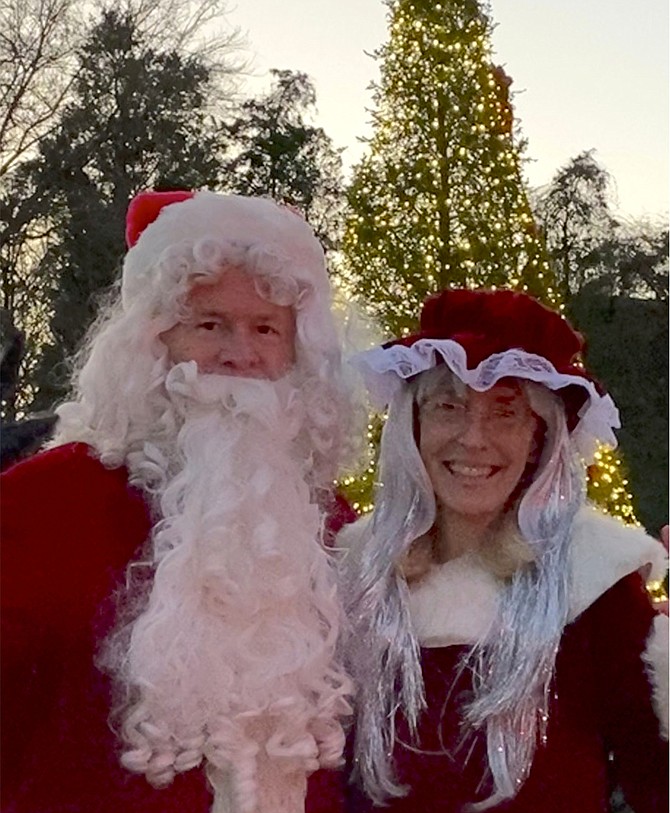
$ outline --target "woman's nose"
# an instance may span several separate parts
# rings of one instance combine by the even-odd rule
[[[489,419],[486,414],[477,409],[468,409],[464,415],[464,422],[459,437],[459,441],[466,446],[475,446],[480,447],[486,445],[488,429],[487,423]]]

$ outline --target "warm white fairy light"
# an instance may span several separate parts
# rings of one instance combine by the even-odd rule
[[[358,292],[391,335],[406,335],[414,326],[421,302],[429,292],[450,285],[510,287],[534,294],[562,312],[564,307],[523,187],[508,87],[511,80],[492,61],[490,46],[491,23],[487,3],[479,3],[482,14],[459,2],[435,4],[430,0],[387,0],[390,39],[378,52],[381,77],[375,92],[374,128],[367,155],[356,168],[349,193],[350,211],[343,239],[344,272],[352,289]],[[608,511],[628,523],[637,523],[626,484],[622,480],[615,456],[608,452],[591,471],[590,494],[597,495]],[[358,488],[355,507],[362,512],[370,510],[370,488],[375,472],[373,465],[365,471],[365,489]],[[369,431],[371,457],[380,422]],[[360,480],[345,484],[354,488]]]

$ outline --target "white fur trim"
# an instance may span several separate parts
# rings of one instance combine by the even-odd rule
[[[623,525],[620,521],[588,505],[579,512],[575,520],[570,554],[571,570],[570,620],[574,620],[600,596],[625,576],[639,569],[650,566],[649,579],[662,579],[668,564],[664,547],[641,528]]]
[[[655,618],[653,627],[648,639],[646,649],[643,657],[653,689],[652,703],[659,720],[661,736],[668,741],[669,698],[669,639],[670,629],[668,616],[660,615]]]
[[[516,377],[540,383],[554,391],[570,385],[583,387],[588,398],[579,415],[579,423],[573,433],[573,439],[584,459],[591,460],[598,441],[615,449],[617,441],[612,429],[620,427],[619,413],[610,396],[599,394],[593,382],[581,376],[559,373],[547,359],[517,348],[494,354],[485,359],[475,369],[468,369],[466,352],[460,344],[450,339],[420,339],[409,347],[402,345],[374,348],[354,356],[351,361],[361,371],[372,398],[381,408],[387,405],[406,379],[434,367],[440,357],[461,381],[475,390],[482,391],[489,389],[501,378]]]
[[[464,557],[437,566],[411,590],[410,610],[415,632],[422,646],[437,647],[461,643],[473,644],[485,635],[494,619],[500,587],[499,583],[479,565],[473,557]],[[650,578],[660,578],[665,571],[666,555],[661,544],[647,535],[642,529],[629,527],[588,505],[580,511],[575,521],[570,558],[571,578],[570,621],[575,619],[621,578],[645,566],[651,566]]]
[[[268,199],[218,194],[208,191],[200,191],[192,198],[167,205],[161,210],[156,220],[146,227],[135,244],[128,252],[124,261],[122,291],[124,306],[128,306],[148,283],[161,257],[170,248],[184,242],[194,243],[209,238],[227,241],[230,245],[231,254],[239,253],[239,248],[259,250],[272,257],[280,269],[297,280],[308,283],[320,294],[327,295],[330,290],[323,249],[307,222],[288,208]]]
[[[500,588],[495,578],[481,567],[473,556],[463,556],[440,567],[433,568],[410,592],[409,606],[414,632],[423,647],[435,647],[471,643],[484,636],[495,616]]]

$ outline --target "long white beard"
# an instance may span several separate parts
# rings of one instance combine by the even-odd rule
[[[307,463],[295,454],[295,441],[304,419],[300,392],[286,380],[276,382],[198,375],[194,362],[175,366],[165,384],[184,421],[177,440],[177,454],[183,458],[183,467],[167,484],[160,501],[162,519],[156,527],[153,540],[154,580],[146,610],[135,621],[121,674],[137,700],[126,715],[122,733],[131,746],[121,760],[157,786],[169,784],[176,773],[205,762],[215,793],[214,811],[294,813],[302,812],[307,775],[320,766],[334,766],[340,762],[344,741],[340,718],[349,713],[350,682],[334,658],[340,615],[331,563],[321,543],[323,519],[304,480]]]

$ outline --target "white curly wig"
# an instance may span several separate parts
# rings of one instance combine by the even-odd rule
[[[188,198],[162,206],[155,220],[143,229],[125,257],[120,293],[99,316],[77,358],[72,400],[58,407],[59,423],[52,446],[79,440],[94,448],[105,466],[128,465],[132,482],[150,492],[159,485],[143,461],[146,444],[162,446],[165,439],[174,437],[177,428],[163,386],[170,366],[167,351],[158,336],[178,323],[190,285],[200,279],[217,275],[226,267],[239,267],[256,277],[258,294],[280,305],[293,305],[296,315],[296,373],[308,398],[309,419],[305,423],[305,454],[310,457],[312,485],[329,490],[338,465],[352,448],[352,433],[346,431],[352,416],[352,390],[341,363],[341,341],[331,309],[331,293],[323,250],[307,222],[290,208],[269,200],[201,191]]]
[[[133,581],[134,567],[130,567],[115,630],[104,646],[98,664],[114,677],[122,737],[127,747],[122,764],[157,786],[169,785],[175,774],[203,763],[214,791],[214,809],[247,813],[291,811],[302,803],[307,775],[318,767],[338,764],[345,743],[340,718],[348,714],[351,685],[335,654],[341,619],[332,565],[323,545],[324,508],[332,497],[333,479],[350,436],[353,398],[343,372],[323,250],[306,222],[296,213],[267,199],[226,196],[204,191],[157,207],[131,235],[118,297],[98,320],[82,352],[72,400],[60,406],[56,445],[74,441],[88,443],[106,467],[127,466],[130,482],[148,495],[157,522],[139,563],[151,577]],[[282,380],[270,381],[201,374],[193,361],[172,365],[160,336],[180,321],[192,284],[225,273],[227,268],[242,269],[255,279],[257,294],[277,304],[293,306],[296,317],[296,365]]]

